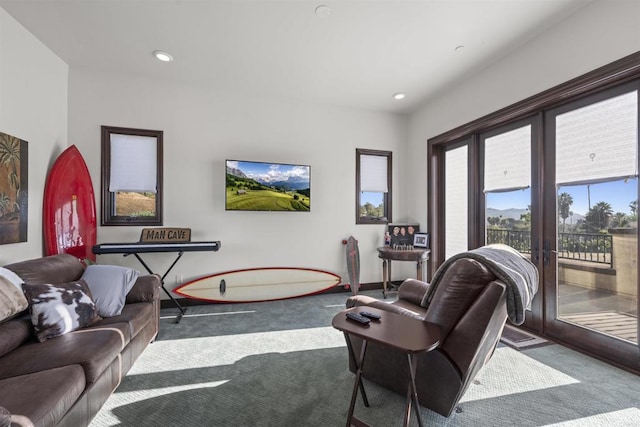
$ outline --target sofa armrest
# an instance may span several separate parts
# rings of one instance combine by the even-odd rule
[[[349,298],[346,303],[346,308],[359,307],[373,307],[384,311],[391,312],[422,320],[423,318],[421,314],[410,310],[401,306],[363,295],[357,295]]]
[[[159,299],[160,293],[161,279],[159,275],[155,274],[148,275],[143,275],[139,276],[134,285],[126,297],[126,304],[144,302],[152,302],[157,299]]]
[[[398,298],[409,302],[416,305],[421,306],[421,303],[429,288],[430,284],[425,282],[414,279],[406,279],[400,286],[398,290]]]

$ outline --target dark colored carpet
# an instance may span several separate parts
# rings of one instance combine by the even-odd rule
[[[173,323],[174,309],[163,310],[160,336],[142,355],[119,387],[92,422],[91,426],[268,426],[344,426],[354,377],[348,370],[347,351],[342,334],[330,326],[331,318],[343,308],[348,294],[329,294],[267,303],[198,306],[190,307],[180,324]],[[638,377],[558,345],[518,350],[501,345],[463,397],[457,412],[448,419],[422,408],[424,423],[430,426],[640,426],[640,381]],[[405,398],[365,381],[371,407],[366,409],[359,400],[355,410],[358,417],[375,427],[401,426]],[[370,295],[381,297],[380,291],[369,291]],[[417,425],[414,415],[411,425]]]

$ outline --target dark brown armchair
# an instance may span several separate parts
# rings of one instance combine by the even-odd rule
[[[399,287],[398,300],[390,303],[362,295],[353,296],[347,300],[347,307],[369,306],[402,314],[434,323],[441,328],[442,338],[440,346],[431,352],[420,354],[417,363],[416,383],[420,404],[448,418],[474,378],[491,357],[499,340],[512,304],[507,302],[513,295],[510,280],[497,278],[495,266],[462,254],[441,267],[435,275],[431,285],[414,279],[408,279]],[[364,364],[363,377],[400,394],[406,394],[409,377],[405,354],[370,342]],[[523,260],[534,283],[533,295],[537,289],[537,273],[534,266],[527,260]],[[359,354],[362,341],[351,336],[355,354]],[[530,295],[526,295],[524,307],[528,306]],[[352,361],[349,368],[354,371],[355,367]]]

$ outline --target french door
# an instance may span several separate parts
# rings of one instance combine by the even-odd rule
[[[532,260],[540,272],[539,290],[526,316],[525,327],[542,335],[624,366],[640,371],[640,348],[638,344],[639,278],[637,265],[639,252],[637,203],[639,199],[638,175],[640,80],[634,80],[533,113],[524,118],[441,145],[430,144],[429,151],[431,173],[429,229],[432,233],[432,270],[451,255],[486,244],[503,243],[510,245]]]
[[[640,83],[635,81],[576,101],[545,112],[545,168],[543,230],[544,330],[545,334],[611,360],[640,369],[640,353],[638,345],[638,220],[637,213],[638,191],[638,128]]]

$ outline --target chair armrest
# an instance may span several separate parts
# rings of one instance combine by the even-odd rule
[[[151,275],[143,275],[139,276],[131,290],[129,292],[126,297],[126,304],[142,302],[152,302],[159,298],[160,293],[161,279],[156,273]]]
[[[400,286],[398,290],[398,298],[409,302],[416,305],[421,306],[421,303],[429,288],[430,284],[425,282],[414,279],[406,279]]]
[[[359,307],[373,307],[384,311],[391,312],[422,320],[423,318],[421,314],[391,303],[383,301],[364,295],[357,295],[349,298],[346,303],[346,308]]]
[[[346,309],[360,306],[366,306],[374,303],[378,301],[377,299],[369,296],[363,295],[356,295],[348,298],[346,302]]]

